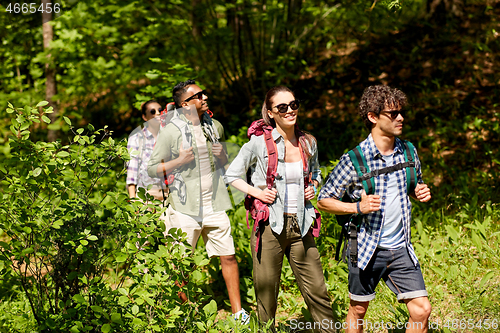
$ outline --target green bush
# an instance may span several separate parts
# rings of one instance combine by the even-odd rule
[[[129,158],[125,142],[115,142],[106,129],[96,130],[92,127],[75,129],[68,118],[63,118],[75,134],[67,145],[57,142],[34,142],[30,140],[30,130],[33,124],[41,121],[50,122],[46,114],[52,112],[51,108],[42,109],[47,103],[42,101],[34,108],[28,107],[17,109],[10,105],[7,112],[14,115],[9,142],[11,155],[0,164],[0,175],[2,200],[0,204],[0,271],[3,282],[2,287],[9,291],[9,304],[16,304],[12,311],[0,317],[0,328],[10,331],[69,332],[162,332],[171,331],[180,332],[207,331],[215,327],[214,319],[217,313],[217,305],[201,292],[200,285],[205,283],[203,271],[208,261],[203,255],[193,255],[180,230],[173,229],[164,237],[164,222],[159,222],[159,202],[144,205],[145,200],[155,200],[143,191],[139,192],[139,199],[130,200],[123,189],[117,188],[116,169],[123,169],[123,161]],[[177,295],[179,289],[177,281],[188,281],[183,290],[191,300],[182,305]],[[30,312],[18,317],[26,308],[28,303]]]

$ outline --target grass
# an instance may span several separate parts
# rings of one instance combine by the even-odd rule
[[[500,238],[500,205],[488,202],[474,206],[459,204],[459,197],[453,206],[463,207],[454,211],[438,208],[435,202],[429,206],[416,205],[413,216],[412,241],[419,259],[433,310],[430,319],[430,332],[491,332],[496,326],[500,327]],[[323,251],[323,266],[334,312],[339,321],[344,321],[348,306],[347,266],[343,263],[337,263],[333,258],[334,248],[326,236],[337,229],[331,216],[323,216],[327,224],[318,245]],[[284,263],[281,290],[279,296],[279,306],[276,318],[280,326],[279,332],[292,332],[296,325],[294,320],[306,321],[311,319],[296,285],[288,263]],[[391,323],[395,326],[408,321],[408,313],[405,305],[398,303],[395,296],[382,281],[376,289],[377,296],[371,303],[365,319],[372,323]],[[403,328],[390,330],[371,327],[367,332],[404,332]],[[331,239],[336,239],[337,235],[332,235]]]

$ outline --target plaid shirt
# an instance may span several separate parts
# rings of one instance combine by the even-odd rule
[[[155,143],[155,139],[152,133],[147,128],[147,124],[145,124],[144,128],[140,127],[136,128],[129,136],[127,147],[130,155],[130,160],[127,166],[127,174],[126,185],[135,184],[137,188],[141,187],[146,189],[150,185],[162,186],[160,178],[152,178],[148,176],[147,168]]]
[[[358,235],[358,268],[365,269],[373,255],[376,249],[380,239],[382,226],[385,218],[386,204],[385,199],[387,195],[387,187],[388,175],[381,175],[374,177],[375,185],[375,194],[381,197],[381,207],[379,211],[374,212],[364,215]],[[353,201],[358,201],[361,197],[363,187],[348,154],[344,154],[334,169],[329,176],[327,181],[321,190],[318,199],[332,198],[340,200],[346,191]],[[406,181],[406,168],[395,172],[399,193],[405,242],[414,265],[418,265],[418,260],[411,242],[410,226],[411,216],[411,203],[407,192]],[[367,139],[360,143],[360,147],[366,159],[370,170],[380,169],[388,166],[382,156],[375,144],[370,133]],[[396,137],[393,162],[395,164],[405,162],[402,143],[400,139]],[[418,183],[422,183],[421,165],[415,148],[414,154],[415,158]]]

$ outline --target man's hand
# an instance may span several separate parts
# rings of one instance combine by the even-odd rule
[[[429,187],[428,188],[427,184],[420,183],[416,185],[415,192],[416,199],[420,201],[421,202],[427,202],[431,199],[431,195]]]
[[[219,159],[220,159],[225,156],[225,151],[224,153],[223,145],[219,143],[217,143],[212,145],[212,152],[215,157]]]
[[[379,195],[367,195],[365,191],[363,189],[362,193],[360,205],[360,210],[362,214],[366,214],[380,210],[380,208],[381,200]]]
[[[181,165],[187,164],[194,160],[195,156],[194,157],[193,147],[189,147],[188,149],[184,150],[181,145],[181,147],[179,147],[179,153],[178,160]]]
[[[315,196],[314,189],[312,185],[311,185],[305,188],[305,199],[308,200],[312,200]]]
[[[262,190],[256,198],[263,202],[264,203],[268,204],[272,204],[276,198],[277,190],[274,188],[271,189],[265,188],[266,189]]]

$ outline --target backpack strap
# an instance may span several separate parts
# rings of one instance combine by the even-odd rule
[[[405,161],[413,165],[406,167],[407,193],[408,195],[414,191],[417,184],[417,177],[415,164],[414,147],[412,143],[408,141],[402,140],[404,151]]]
[[[375,190],[375,183],[373,177],[368,178],[363,180],[361,180],[364,175],[370,173],[370,170],[368,166],[367,162],[361,149],[359,145],[347,153],[350,158],[360,179],[367,194],[374,194]]]
[[[180,130],[182,138],[182,145],[183,149],[187,149],[192,146],[192,135],[189,129],[187,122],[186,122],[179,117],[177,116],[173,117],[170,121]]]
[[[266,177],[266,182],[268,189],[271,189],[273,186],[275,178],[277,174],[278,156],[277,147],[272,135],[272,130],[264,129],[264,137],[266,145],[268,156],[268,165]]]
[[[303,150],[299,142],[299,149],[301,154],[303,165],[304,184],[304,188],[308,187],[311,184],[312,180],[312,172],[309,171],[309,165],[307,157]],[[314,225],[313,223],[312,235],[315,237],[319,237],[321,226],[321,215],[318,210],[314,207],[315,212]]]

